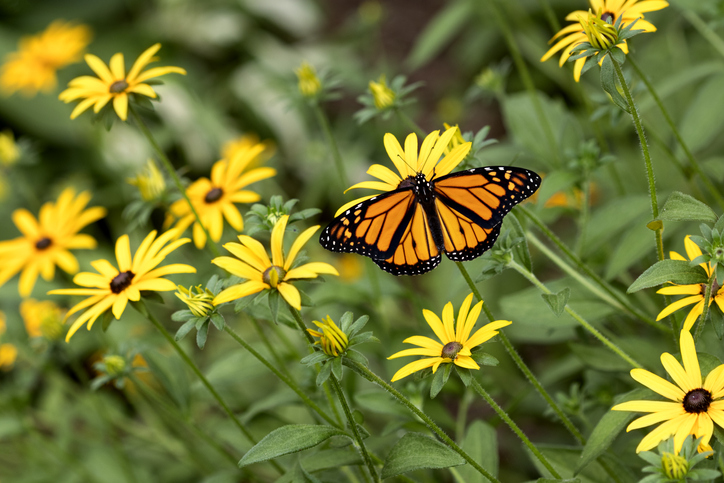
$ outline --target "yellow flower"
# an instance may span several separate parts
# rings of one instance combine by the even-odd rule
[[[261,199],[257,193],[241,189],[252,183],[274,176],[277,170],[267,167],[257,168],[244,172],[248,165],[254,161],[267,148],[264,144],[259,143],[238,150],[233,158],[220,160],[213,165],[210,179],[203,177],[198,179],[188,187],[186,193],[213,241],[218,242],[223,235],[224,217],[231,227],[238,232],[243,230],[243,218],[234,204],[255,202]],[[200,249],[206,245],[206,235],[193,214],[186,199],[182,198],[173,203],[170,208],[170,214],[179,220],[174,227],[183,232],[193,223],[193,239],[196,247]]]
[[[14,139],[13,132],[7,130],[0,133],[0,162],[5,166],[12,166],[20,157],[20,151]]]
[[[401,183],[419,173],[423,173],[428,181],[450,173],[465,157],[470,150],[472,143],[468,142],[459,145],[453,149],[440,160],[441,157],[458,130],[457,126],[446,130],[441,136],[437,130],[426,136],[418,153],[418,142],[417,135],[413,133],[408,135],[405,141],[404,151],[393,134],[387,133],[384,137],[384,143],[387,153],[400,174],[399,176],[387,167],[375,163],[366,172],[382,181],[367,181],[355,184],[347,190],[358,188],[367,188],[382,191],[391,191],[397,189]],[[337,216],[358,203],[377,195],[370,195],[352,201],[342,206],[334,216]]]
[[[441,342],[422,336],[414,336],[406,339],[402,342],[414,344],[420,348],[403,350],[387,358],[392,359],[412,355],[422,355],[427,357],[413,362],[406,365],[396,372],[391,381],[394,382],[423,369],[432,367],[433,374],[442,363],[453,363],[459,367],[478,370],[479,366],[471,356],[471,350],[496,335],[498,329],[510,325],[512,321],[498,320],[485,325],[470,336],[472,330],[482,309],[483,301],[479,302],[470,309],[473,295],[469,294],[463,302],[458,313],[457,325],[455,321],[452,302],[448,302],[445,306],[442,313],[442,320],[430,310],[423,310],[423,314],[428,324]]]
[[[328,355],[336,357],[347,349],[349,342],[347,335],[334,323],[329,315],[321,322],[313,321],[314,324],[321,329],[321,332],[311,329],[306,329],[310,334],[320,339],[314,343],[321,345],[323,352]]]
[[[175,294],[180,300],[186,304],[193,315],[197,317],[206,317],[214,308],[213,302],[214,294],[208,289],[202,289],[201,285],[187,289],[179,285],[178,290]]]
[[[314,67],[305,61],[301,65],[295,72],[298,78],[298,86],[299,90],[304,97],[311,98],[315,97],[322,88],[321,82],[316,73]]]
[[[24,236],[15,239],[0,242],[0,286],[6,282],[16,274],[22,270],[19,283],[19,292],[22,297],[30,296],[39,273],[46,280],[51,280],[54,276],[56,265],[69,274],[78,272],[78,260],[67,250],[72,249],[92,249],[96,247],[96,240],[89,235],[77,233],[85,226],[105,216],[106,210],[101,207],[85,208],[92,196],[86,191],[76,196],[73,188],[67,188],[60,195],[56,202],[47,202],[41,207],[38,220],[28,211],[24,209],[15,210],[12,216],[14,223]]]
[[[689,461],[684,457],[675,453],[664,452],[661,456],[661,460],[666,476],[670,479],[679,481],[685,478],[689,469]]]
[[[620,17],[622,28],[636,20],[633,30],[642,30],[646,32],[656,32],[656,27],[644,19],[643,13],[660,10],[668,6],[668,2],[661,0],[590,0],[590,5],[594,16],[605,22],[609,21],[613,25]],[[580,10],[570,13],[565,19],[573,22],[554,35],[550,42],[557,41],[546,53],[541,59],[542,63],[558,52],[563,51],[558,64],[562,67],[571,55],[571,50],[580,43],[589,41],[584,24],[590,18],[588,12]],[[582,68],[587,58],[579,58],[574,63],[574,79],[579,82]],[[620,47],[624,52],[629,53],[625,40]]]
[[[682,330],[680,337],[680,347],[683,366],[669,353],[662,353],[661,358],[662,364],[674,383],[668,381],[644,369],[632,369],[630,373],[633,379],[671,401],[630,401],[614,406],[611,410],[644,412],[649,414],[635,420],[627,427],[627,431],[642,428],[658,423],[664,422],[643,438],[637,448],[636,453],[656,447],[659,442],[674,436],[674,448],[677,455],[681,450],[684,441],[690,433],[696,439],[702,437],[698,452],[711,451],[709,443],[713,433],[713,422],[724,428],[724,364],[718,366],[709,373],[702,384],[702,377],[693,338],[688,330]]]
[[[38,338],[42,337],[49,340],[56,340],[61,338],[64,332],[63,316],[63,312],[58,305],[51,301],[38,301],[34,299],[26,299],[20,305],[20,313],[24,323],[27,333],[30,338]]]
[[[70,309],[65,318],[88,307],[85,312],[74,321],[66,336],[66,342],[87,321],[89,331],[98,317],[110,308],[116,319],[120,318],[129,300],[134,301],[140,300],[140,291],[169,291],[177,289],[173,282],[162,277],[171,274],[197,272],[194,267],[184,264],[172,264],[156,268],[171,252],[190,241],[187,237],[176,240],[180,233],[176,230],[169,230],[156,238],[156,231],[152,231],[141,243],[133,257],[131,255],[130,244],[128,235],[123,235],[117,240],[115,250],[118,269],[105,259],[96,260],[90,263],[99,273],[81,272],[73,278],[74,283],[84,288],[51,290],[48,294],[69,295],[86,295],[91,296]]]
[[[260,142],[258,136],[251,134],[246,134],[233,139],[224,143],[221,150],[221,157],[228,160],[233,158],[241,152],[245,152],[260,143],[264,145],[264,149],[247,167],[254,167],[258,164],[267,160],[275,153],[276,149],[273,142],[268,140]]]
[[[369,90],[373,97],[375,105],[378,110],[383,110],[393,105],[395,100],[395,93],[387,86],[386,77],[383,73],[380,77],[378,82],[370,81],[369,84]]]
[[[0,344],[0,370],[6,371],[10,370],[13,366],[17,356],[17,348],[13,345],[9,343]],[[6,316],[4,312],[0,311],[0,337],[6,332]]]
[[[165,190],[166,186],[165,179],[162,173],[158,168],[156,164],[152,159],[148,159],[145,167],[143,171],[139,172],[135,178],[126,178],[128,183],[137,187],[143,200],[148,201],[156,200]]]
[[[90,41],[92,35],[89,27],[59,20],[55,20],[44,31],[34,36],[23,37],[20,41],[18,51],[11,53],[6,57],[6,61],[0,69],[0,87],[7,95],[19,90],[25,95],[33,96],[39,91],[48,92],[55,88],[57,83],[56,71],[70,64],[80,61],[83,52]]]
[[[337,269],[326,263],[311,262],[292,269],[293,262],[301,249],[320,227],[314,226],[301,233],[293,243],[290,251],[284,256],[283,239],[289,216],[285,215],[275,225],[272,231],[270,244],[272,253],[271,261],[262,244],[249,236],[239,235],[238,239],[242,243],[228,243],[223,246],[239,259],[224,256],[213,259],[212,263],[233,274],[248,281],[226,288],[214,298],[213,304],[217,305],[244,297],[268,289],[277,289],[290,306],[301,311],[301,297],[299,291],[291,284],[295,280],[316,278],[320,274],[329,274],[338,275]]]
[[[697,304],[691,309],[684,322],[683,330],[689,331],[696,321],[699,316],[703,313],[706,284],[701,284],[673,285],[659,289],[656,293],[667,295],[689,295],[689,296],[678,300],[668,306],[657,315],[657,321],[684,307],[693,304]],[[702,255],[701,249],[687,236],[685,239],[685,249],[689,260],[675,252],[670,252],[670,258],[674,260],[690,261]],[[715,280],[709,303],[710,306],[714,300],[723,312],[724,310],[724,288],[720,288]],[[711,277],[712,269],[710,263],[703,263],[699,265],[706,271],[707,277]]]
[[[152,98],[156,98],[157,94],[150,85],[144,82],[150,79],[171,73],[186,74],[185,70],[176,66],[156,67],[141,72],[148,64],[157,60],[154,56],[162,46],[157,43],[142,53],[135,62],[130,71],[126,74],[123,53],[117,53],[112,57],[108,66],[97,56],[90,54],[85,55],[86,62],[98,77],[88,76],[77,77],[69,82],[68,88],[59,94],[59,99],[67,103],[79,99],[83,99],[75,108],[70,117],[74,119],[93,105],[97,114],[107,103],[113,100],[113,108],[121,120],[126,121],[128,109],[128,95],[132,93],[143,95]]]
[[[457,147],[468,142],[463,138],[460,128],[457,124],[453,126],[446,123],[443,123],[446,131],[450,129],[455,129],[454,134],[450,140],[449,144],[444,148],[444,154],[446,155],[453,151]]]
[[[611,24],[602,18],[594,14],[589,10],[586,17],[579,17],[579,22],[583,29],[589,43],[595,48],[601,50],[607,50],[619,42],[617,29]]]

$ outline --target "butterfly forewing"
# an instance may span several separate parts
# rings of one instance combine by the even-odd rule
[[[412,189],[393,191],[364,201],[346,211],[327,226],[320,236],[320,242],[324,248],[338,252],[354,252],[376,259],[385,259],[394,254],[415,212],[414,207],[417,203]]]
[[[492,228],[502,222],[503,217],[517,204],[532,195],[540,185],[540,177],[535,173],[525,169],[512,167],[482,167],[455,173],[433,180],[434,191],[439,201],[467,217],[474,222],[484,228]]]

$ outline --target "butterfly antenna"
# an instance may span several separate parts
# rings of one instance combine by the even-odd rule
[[[398,154],[398,158],[403,161],[403,163],[409,167],[411,171],[417,173],[417,171],[416,167],[411,166],[403,157]]]

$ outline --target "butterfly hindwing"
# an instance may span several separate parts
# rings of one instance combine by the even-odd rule
[[[439,199],[436,199],[436,206],[444,239],[445,251],[448,258],[454,261],[464,261],[476,258],[492,247],[499,234],[502,223],[490,228],[485,228],[474,222],[466,216],[449,207]]]
[[[481,167],[458,172],[433,180],[435,193],[439,201],[467,217],[482,228],[492,228],[501,223],[504,216],[517,204],[532,195],[540,185],[541,178],[535,173],[526,169],[513,167]]]
[[[417,203],[412,188],[394,191],[365,200],[344,212],[325,228],[320,237],[320,242],[324,248],[337,252],[351,252],[361,254],[376,259],[386,259],[393,255],[414,215]]]
[[[435,243],[431,232],[429,220],[422,206],[418,202],[414,209],[414,214],[403,235],[393,255],[388,259],[374,259],[375,263],[383,269],[395,275],[414,275],[426,273],[434,268],[440,263],[441,257],[440,252]]]

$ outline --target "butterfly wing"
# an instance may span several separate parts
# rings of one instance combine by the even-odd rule
[[[536,173],[525,169],[512,167],[482,167],[455,173],[433,180],[433,188],[436,195],[435,204],[445,241],[445,252],[449,259],[457,261],[469,260],[477,257],[490,248],[498,237],[503,217],[518,203],[529,197],[538,189],[541,179]]]
[[[425,273],[433,269],[440,263],[441,257],[440,251],[435,244],[431,231],[428,217],[420,203],[415,205],[415,212],[401,239],[399,244],[393,255],[388,259],[373,260],[382,269],[395,275],[417,275]]]
[[[383,260],[390,257],[395,253],[415,214],[417,203],[413,190],[409,189],[400,189],[374,197],[359,203],[336,218],[324,229],[320,236],[320,243],[326,249],[337,252],[351,252],[361,254],[377,260]]]

